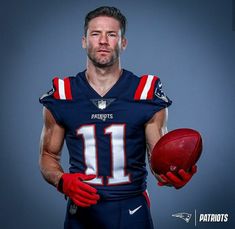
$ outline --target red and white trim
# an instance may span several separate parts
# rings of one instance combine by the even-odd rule
[[[140,80],[139,84],[136,90],[134,97],[135,100],[141,100],[152,99],[154,94],[154,89],[155,83],[158,79],[158,77],[153,75],[143,75]]]
[[[147,189],[142,193],[146,200],[148,206],[150,209],[151,204],[149,194],[147,190]]]
[[[53,83],[55,91],[54,91],[53,95],[55,99],[68,100],[72,100],[72,98],[71,87],[69,78],[64,78],[63,80],[58,78],[59,77],[57,77],[53,79]]]

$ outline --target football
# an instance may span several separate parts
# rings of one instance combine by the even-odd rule
[[[196,164],[201,154],[202,150],[202,138],[199,132],[195,130],[186,128],[182,128],[180,129],[176,129],[169,132],[160,138],[160,139],[155,145],[151,155],[150,162],[151,167],[154,172],[159,175],[161,174],[165,174],[170,171],[177,175],[177,174],[180,169],[184,169],[185,171],[189,171],[192,166]]]

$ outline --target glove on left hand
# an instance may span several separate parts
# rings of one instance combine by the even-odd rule
[[[189,172],[186,172],[182,169],[179,170],[178,173],[179,176],[177,176],[173,173],[171,172],[167,172],[166,175],[162,174],[159,175],[162,180],[163,181],[159,181],[158,184],[160,186],[168,185],[173,186],[177,189],[179,189],[181,188],[189,182],[192,177],[197,171],[197,167],[198,166],[194,165]]]

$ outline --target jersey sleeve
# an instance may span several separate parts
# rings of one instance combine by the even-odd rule
[[[70,77],[64,78],[65,79],[60,79],[56,76],[52,81],[52,89],[45,94],[39,98],[39,102],[49,110],[52,114],[58,124],[63,125],[63,112],[65,105],[66,101],[70,101],[73,99],[72,94],[70,82]]]
[[[135,92],[134,99],[136,101],[142,102],[145,106],[148,111],[148,118],[151,118],[154,114],[162,109],[166,108],[172,104],[172,102],[166,95],[163,90],[162,84],[160,79],[158,76],[150,75],[145,75],[140,78],[140,80],[138,86]]]

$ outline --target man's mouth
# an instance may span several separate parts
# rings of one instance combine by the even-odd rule
[[[111,51],[104,49],[99,49],[98,52],[101,53],[101,52],[104,53],[109,53]]]

